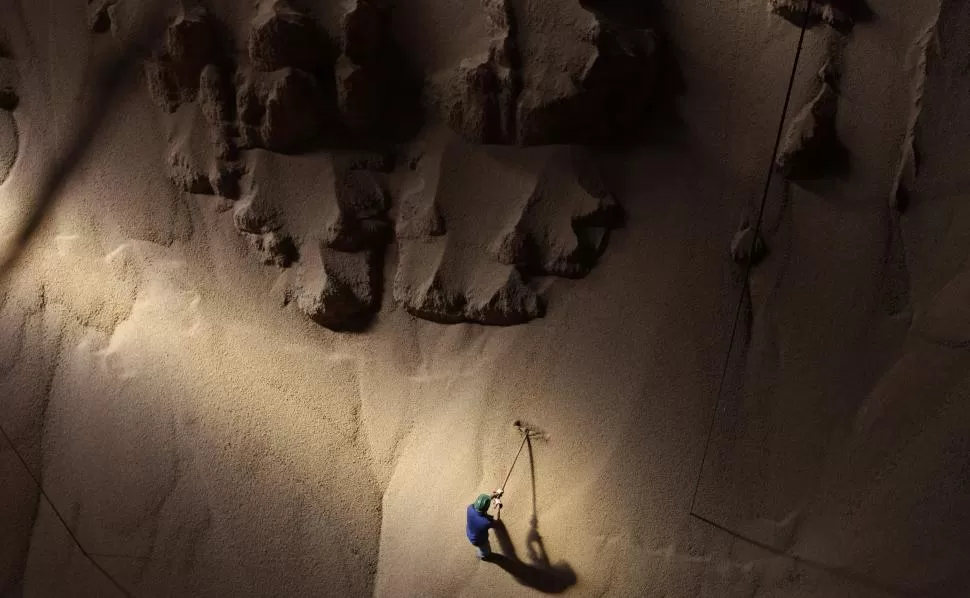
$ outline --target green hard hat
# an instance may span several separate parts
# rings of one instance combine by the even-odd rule
[[[491,501],[491,497],[487,494],[480,494],[475,500],[473,504],[474,508],[481,513],[485,513],[488,509],[490,505]]]

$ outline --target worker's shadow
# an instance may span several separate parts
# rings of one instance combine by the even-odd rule
[[[519,558],[504,523],[500,519],[495,521],[493,529],[500,548],[500,553],[493,552],[486,560],[497,565],[509,573],[520,583],[544,593],[561,593],[577,582],[577,576],[568,563],[562,562],[553,565],[550,561],[541,536],[538,531],[538,521],[536,508],[534,463],[531,439],[528,442],[532,487],[533,510],[526,545],[528,564]]]

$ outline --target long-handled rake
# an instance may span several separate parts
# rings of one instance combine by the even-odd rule
[[[532,440],[547,441],[549,436],[536,427],[521,420],[515,420],[512,425],[524,436],[503,483],[496,492],[497,497],[501,497],[504,493],[505,486],[510,478],[511,474],[520,455],[527,442]],[[499,513],[501,508],[501,502],[498,503]]]

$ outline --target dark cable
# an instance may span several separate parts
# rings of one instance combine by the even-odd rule
[[[700,467],[691,498],[689,513],[693,515],[696,500],[716,421],[717,411],[721,402],[725,380],[727,376],[745,297],[753,264],[755,245],[759,236],[770,187],[775,168],[775,162],[782,136],[804,40],[814,0],[808,0],[792,66],[789,80],[767,173],[759,209],[745,266],[740,296],[738,300],[726,355],[711,416],[703,451]]]
[[[912,596],[912,592],[855,574],[843,568],[835,567],[816,561],[803,558],[774,547],[738,532],[696,513],[694,509],[701,479],[709,450],[718,408],[720,403],[733,349],[741,313],[753,263],[754,247],[759,235],[771,182],[774,171],[774,166],[790,101],[808,23],[814,0],[808,0],[806,7],[805,16],[800,28],[800,33],[768,171],[744,273],[743,284],[734,319],[727,354],[721,376],[705,443],[700,467],[691,500],[689,514],[692,517],[734,538],[745,542],[775,555],[790,558],[794,561],[830,574],[889,594],[901,596]]]
[[[39,479],[33,472],[20,452],[4,428],[0,425],[0,433],[11,448],[36,487],[74,543],[86,559],[90,561],[124,596],[131,598],[132,594],[100,564],[96,561],[90,553],[86,550],[50,498],[44,489]]]

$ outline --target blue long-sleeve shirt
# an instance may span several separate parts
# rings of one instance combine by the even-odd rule
[[[488,530],[494,525],[494,520],[492,516],[478,512],[473,505],[469,505],[467,511],[467,521],[466,534],[469,540],[473,544],[477,544],[488,539]]]

